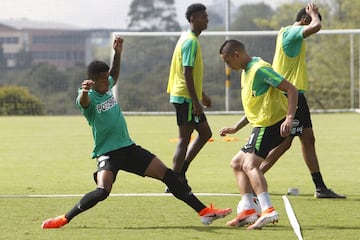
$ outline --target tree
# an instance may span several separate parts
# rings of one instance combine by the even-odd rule
[[[31,72],[29,76],[29,80],[34,84],[35,83],[37,84],[37,88],[43,90],[43,94],[48,95],[53,93],[54,92],[67,90],[69,85],[68,81],[69,80],[64,77],[64,73],[60,71],[53,65],[45,63],[41,63],[34,67],[33,67]]]
[[[328,27],[333,28],[340,29],[359,28],[360,18],[358,11],[360,8],[360,1],[346,0],[318,0],[320,6],[322,11],[325,10],[329,12],[329,16],[323,19],[332,24]]]
[[[270,17],[268,14],[265,18],[261,16],[257,17],[254,21],[255,25],[256,25],[260,28],[270,30],[279,30],[281,27],[290,25],[294,23],[297,12],[305,5],[301,2],[294,2],[290,4],[289,3],[280,5],[274,11],[273,9],[273,13]]]
[[[311,47],[308,48],[309,56],[309,70],[313,73],[309,78],[311,84],[309,92],[313,97],[309,103],[318,108],[322,106],[327,109],[336,108],[350,108],[350,88],[350,71],[348,71],[350,63],[350,43],[349,36],[339,35],[329,37],[326,35],[320,35],[310,41]],[[358,12],[360,5],[360,1],[344,0],[324,0],[319,2],[320,6],[320,11],[322,15],[322,25],[329,29],[342,29],[357,28],[360,24],[360,18]],[[354,53],[359,52],[357,43],[355,44]],[[359,66],[359,59],[355,57],[355,66]],[[358,73],[359,69],[354,68],[355,77]],[[359,38],[355,34],[355,41],[357,42]],[[356,90],[360,87],[354,86]]]
[[[227,5],[224,2],[228,0],[214,0],[211,2],[213,3],[206,6],[209,20],[208,26],[208,30],[220,30],[220,31],[224,30],[226,18],[225,20],[225,13]],[[230,0],[230,22],[236,14],[237,10],[236,11],[236,6]]]
[[[42,104],[40,100],[36,97],[30,94],[29,90],[27,88],[19,86],[4,86],[0,88],[0,115],[44,115],[44,109]]]
[[[86,78],[86,69],[82,66],[76,66],[63,70],[58,69],[54,66],[47,64],[41,64],[28,69],[17,69],[9,70],[0,74],[0,83],[3,85],[13,85],[25,87],[30,93],[39,98],[42,103],[44,112],[52,115],[75,114],[79,113],[74,104],[77,93],[77,89],[81,86],[81,82]]]
[[[208,30],[216,30],[216,28],[219,28],[224,26],[225,24],[225,22],[222,16],[217,13],[220,12],[215,10],[209,9],[207,10],[209,22]]]
[[[237,15],[234,21],[231,25],[231,31],[254,31],[269,30],[269,26],[261,25],[257,23],[262,19],[266,21],[270,20],[274,14],[274,12],[270,6],[264,3],[259,3],[257,4],[246,4],[239,7]],[[256,56],[260,56],[264,59],[268,61],[272,61],[274,51],[275,41],[275,36],[265,36],[261,37],[253,36],[241,36],[241,40],[245,45],[247,50],[251,55]]]
[[[231,26],[231,30],[238,31],[242,30],[243,31],[267,30],[266,27],[260,26],[256,23],[256,20],[261,18],[270,20],[269,19],[273,16],[274,13],[271,7],[268,5],[264,3],[259,3],[257,4],[249,4],[241,5],[239,8],[238,13],[234,21]]]
[[[133,0],[130,6],[130,10],[128,14],[130,21],[128,25],[128,30],[143,31],[178,31],[181,29],[179,24],[176,20],[176,10],[174,0]]]

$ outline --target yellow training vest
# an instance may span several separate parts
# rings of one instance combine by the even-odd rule
[[[276,86],[282,82],[283,77],[273,71],[271,65],[259,58],[253,58],[253,59],[242,73],[241,80],[241,94],[243,107],[248,120],[254,127],[267,127],[275,124],[287,116],[288,103],[287,99],[281,91]],[[265,82],[273,82],[274,86]],[[261,74],[257,72],[261,70]],[[263,90],[265,87],[266,91]]]
[[[273,62],[273,66],[274,70],[282,75],[298,89],[298,91],[306,91],[308,88],[308,77],[306,63],[306,43],[302,35],[302,26],[288,26],[280,29],[276,42],[276,47]],[[297,35],[298,39],[287,39],[286,37],[290,30],[291,32],[295,28],[299,28],[296,30],[301,30],[301,36]],[[296,48],[299,49],[298,53],[294,56],[290,56],[285,52],[295,51]],[[298,38],[301,37],[301,40]]]
[[[182,46],[185,41],[190,39],[196,42],[196,53],[195,61],[193,67],[193,75],[195,91],[198,98],[200,100],[202,99],[203,77],[203,63],[201,47],[199,42],[195,34],[191,31],[186,31],[188,32],[183,32],[177,43],[173,55],[170,70],[167,89],[167,93],[170,93],[171,96],[182,97],[189,99],[191,98],[187,88],[185,79],[184,74],[184,69],[182,55]]]

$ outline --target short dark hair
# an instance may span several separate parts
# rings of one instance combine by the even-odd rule
[[[199,3],[194,3],[196,4],[192,4],[189,6],[188,7],[186,11],[185,16],[188,21],[189,22],[190,22],[190,18],[195,12],[204,11],[206,10],[206,8],[203,4]]]
[[[225,54],[229,54],[234,52],[238,50],[245,50],[245,47],[243,43],[239,41],[234,39],[229,39],[231,40],[226,40],[221,46],[219,51],[220,55]]]
[[[299,12],[298,12],[295,20],[298,22],[301,21],[302,18],[308,15],[306,12],[306,8],[305,7],[301,9],[300,8]],[[318,13],[318,15],[321,22],[322,18],[322,17],[320,13]]]
[[[99,73],[108,72],[110,68],[105,62],[96,60],[94,61],[93,61],[89,64],[87,69],[88,77],[91,79],[97,76]]]

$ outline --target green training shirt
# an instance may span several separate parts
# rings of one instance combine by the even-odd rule
[[[88,95],[90,99],[90,103],[88,107],[84,108],[80,105],[79,100],[82,89],[79,89],[76,101],[76,105],[87,120],[92,129],[92,131],[94,142],[94,148],[92,154],[93,159],[106,153],[120,148],[129,146],[134,143],[129,136],[127,125],[120,106],[112,93],[111,89],[114,85],[114,80],[110,75],[109,80],[109,91],[103,95],[91,89],[89,91]]]

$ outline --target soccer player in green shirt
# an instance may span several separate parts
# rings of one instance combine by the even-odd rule
[[[89,79],[83,81],[76,100],[76,104],[79,109],[87,120],[92,129],[93,137],[95,144],[92,156],[97,162],[97,170],[94,174],[94,179],[96,183],[96,189],[84,195],[76,205],[69,211],[63,215],[45,220],[42,224],[42,229],[53,228],[59,228],[70,222],[77,215],[93,207],[99,202],[105,200],[109,195],[119,170],[123,170],[143,177],[147,176],[161,181],[165,183],[173,195],[184,202],[199,214],[201,222],[206,225],[210,224],[215,220],[226,216],[231,213],[231,208],[221,209],[217,209],[212,206],[206,207],[195,195],[188,191],[186,185],[179,181],[179,180],[172,170],[167,167],[157,156],[133,142],[129,135],[126,123],[119,104],[113,95],[111,90],[117,82],[120,71],[120,62],[123,43],[123,39],[116,36],[113,46],[115,53],[111,70],[107,64],[101,61],[95,61],[91,62],[88,68]]]
[[[260,169],[260,165],[272,149],[281,144],[290,133],[293,126],[293,122],[298,98],[296,88],[282,76],[274,71],[271,65],[258,57],[250,57],[246,51],[243,43],[236,40],[226,40],[220,48],[220,54],[225,63],[233,70],[242,70],[241,83],[241,96],[244,109],[245,115],[234,127],[224,127],[219,132],[221,136],[235,133],[249,122],[252,124],[253,129],[247,144],[233,157],[231,164],[240,192],[242,199],[242,211],[238,212],[237,217],[226,224],[230,226],[242,226],[250,224],[246,229],[260,229],[265,225],[271,222],[278,222],[278,214],[272,204],[270,198],[267,188],[267,183],[265,177]],[[258,217],[257,207],[253,200],[253,191],[257,196],[261,209],[261,215]],[[283,92],[287,93],[288,97],[286,98]]]

